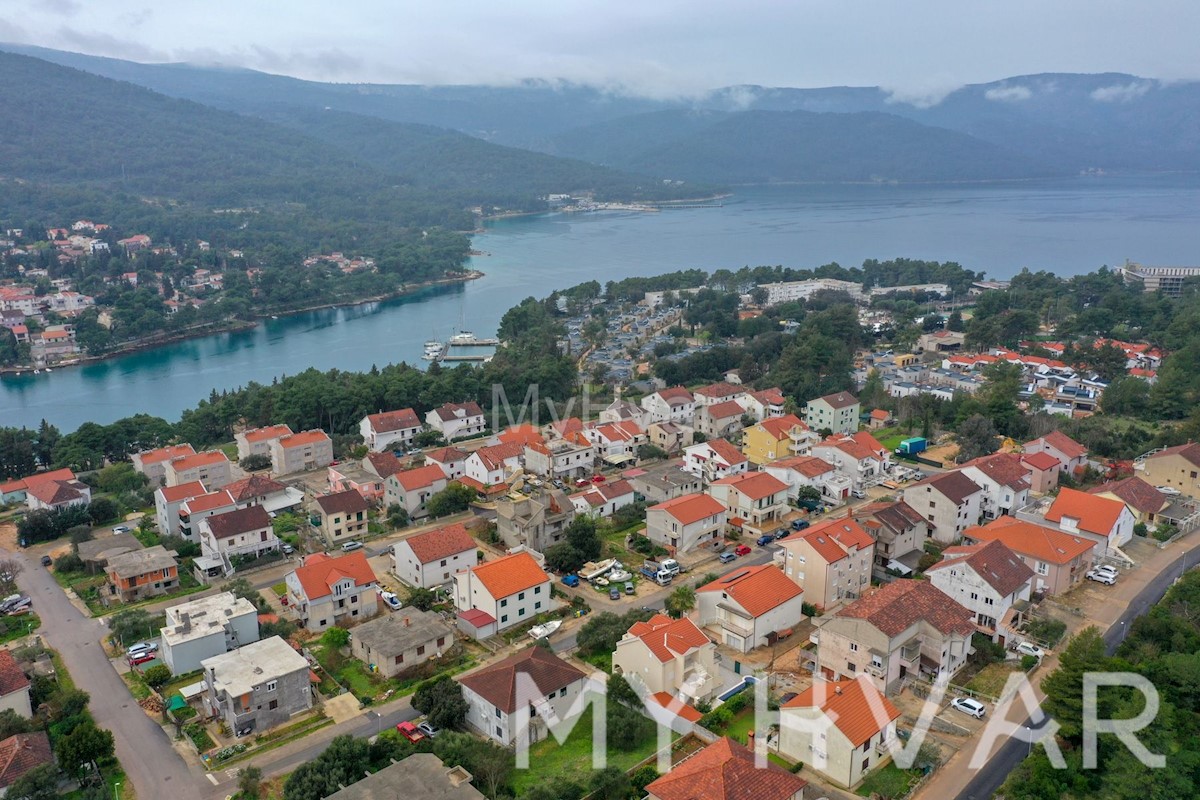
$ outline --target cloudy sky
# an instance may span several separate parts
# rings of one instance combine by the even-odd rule
[[[234,65],[317,80],[407,83],[508,83],[527,78],[563,79],[660,96],[697,92],[725,85],[749,83],[780,86],[881,85],[913,98],[939,94],[959,85],[1030,73],[1119,71],[1166,79],[1200,79],[1200,61],[1195,54],[1195,32],[1200,29],[1200,3],[1195,0],[833,0],[451,0],[291,0],[285,3],[256,0],[0,0],[0,40],[142,61],[185,61]]]

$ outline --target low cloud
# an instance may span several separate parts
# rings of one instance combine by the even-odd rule
[[[880,87],[887,95],[885,102],[889,104],[907,104],[920,109],[926,109],[934,107],[941,103],[945,98],[963,85],[959,83],[928,86],[904,87]]]
[[[1146,94],[1153,86],[1151,82],[1144,81],[1125,84],[1117,84],[1099,88],[1089,93],[1092,99],[1101,102],[1130,102]]]
[[[1032,97],[1032,92],[1027,86],[1002,86],[987,90],[984,95],[987,100],[1001,102],[1018,102],[1026,100]]]

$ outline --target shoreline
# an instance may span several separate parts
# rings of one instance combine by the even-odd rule
[[[84,366],[102,362],[168,345],[213,335],[246,331],[257,327],[265,321],[323,310],[352,307],[401,298],[427,288],[466,282],[484,277],[486,273],[473,269],[457,275],[405,286],[386,294],[341,302],[323,303],[271,313],[256,313],[251,320],[228,320],[206,326],[202,329],[194,329],[135,342],[98,356],[85,356],[44,367],[36,367],[32,365],[0,367],[0,376],[22,376],[33,373],[35,368],[43,372]]]

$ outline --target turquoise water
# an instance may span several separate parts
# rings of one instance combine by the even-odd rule
[[[674,210],[655,214],[609,213],[524,217],[498,221],[476,238],[474,247],[490,254],[472,260],[487,276],[462,286],[442,287],[396,301],[302,314],[264,322],[252,330],[191,340],[86,366],[0,379],[0,425],[36,426],[43,417],[68,432],[87,420],[103,423],[145,411],[172,420],[209,393],[312,368],[358,370],[403,360],[417,364],[426,338],[446,338],[458,328],[492,336],[503,312],[523,299],[593,279],[604,281],[694,267],[713,269],[763,264],[808,267],[835,261],[851,267],[868,258],[906,257],[956,261],[996,278],[1009,277],[1024,267],[1072,274],[1123,263],[1126,258],[1152,264],[1200,263],[1200,176],[1170,176],[1158,178],[1091,178],[1066,181],[985,185],[764,187],[740,190],[720,208]]]

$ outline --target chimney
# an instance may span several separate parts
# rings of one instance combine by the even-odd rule
[[[836,685],[835,688],[835,694],[837,695],[841,695],[842,693],[842,688],[840,685]]]

